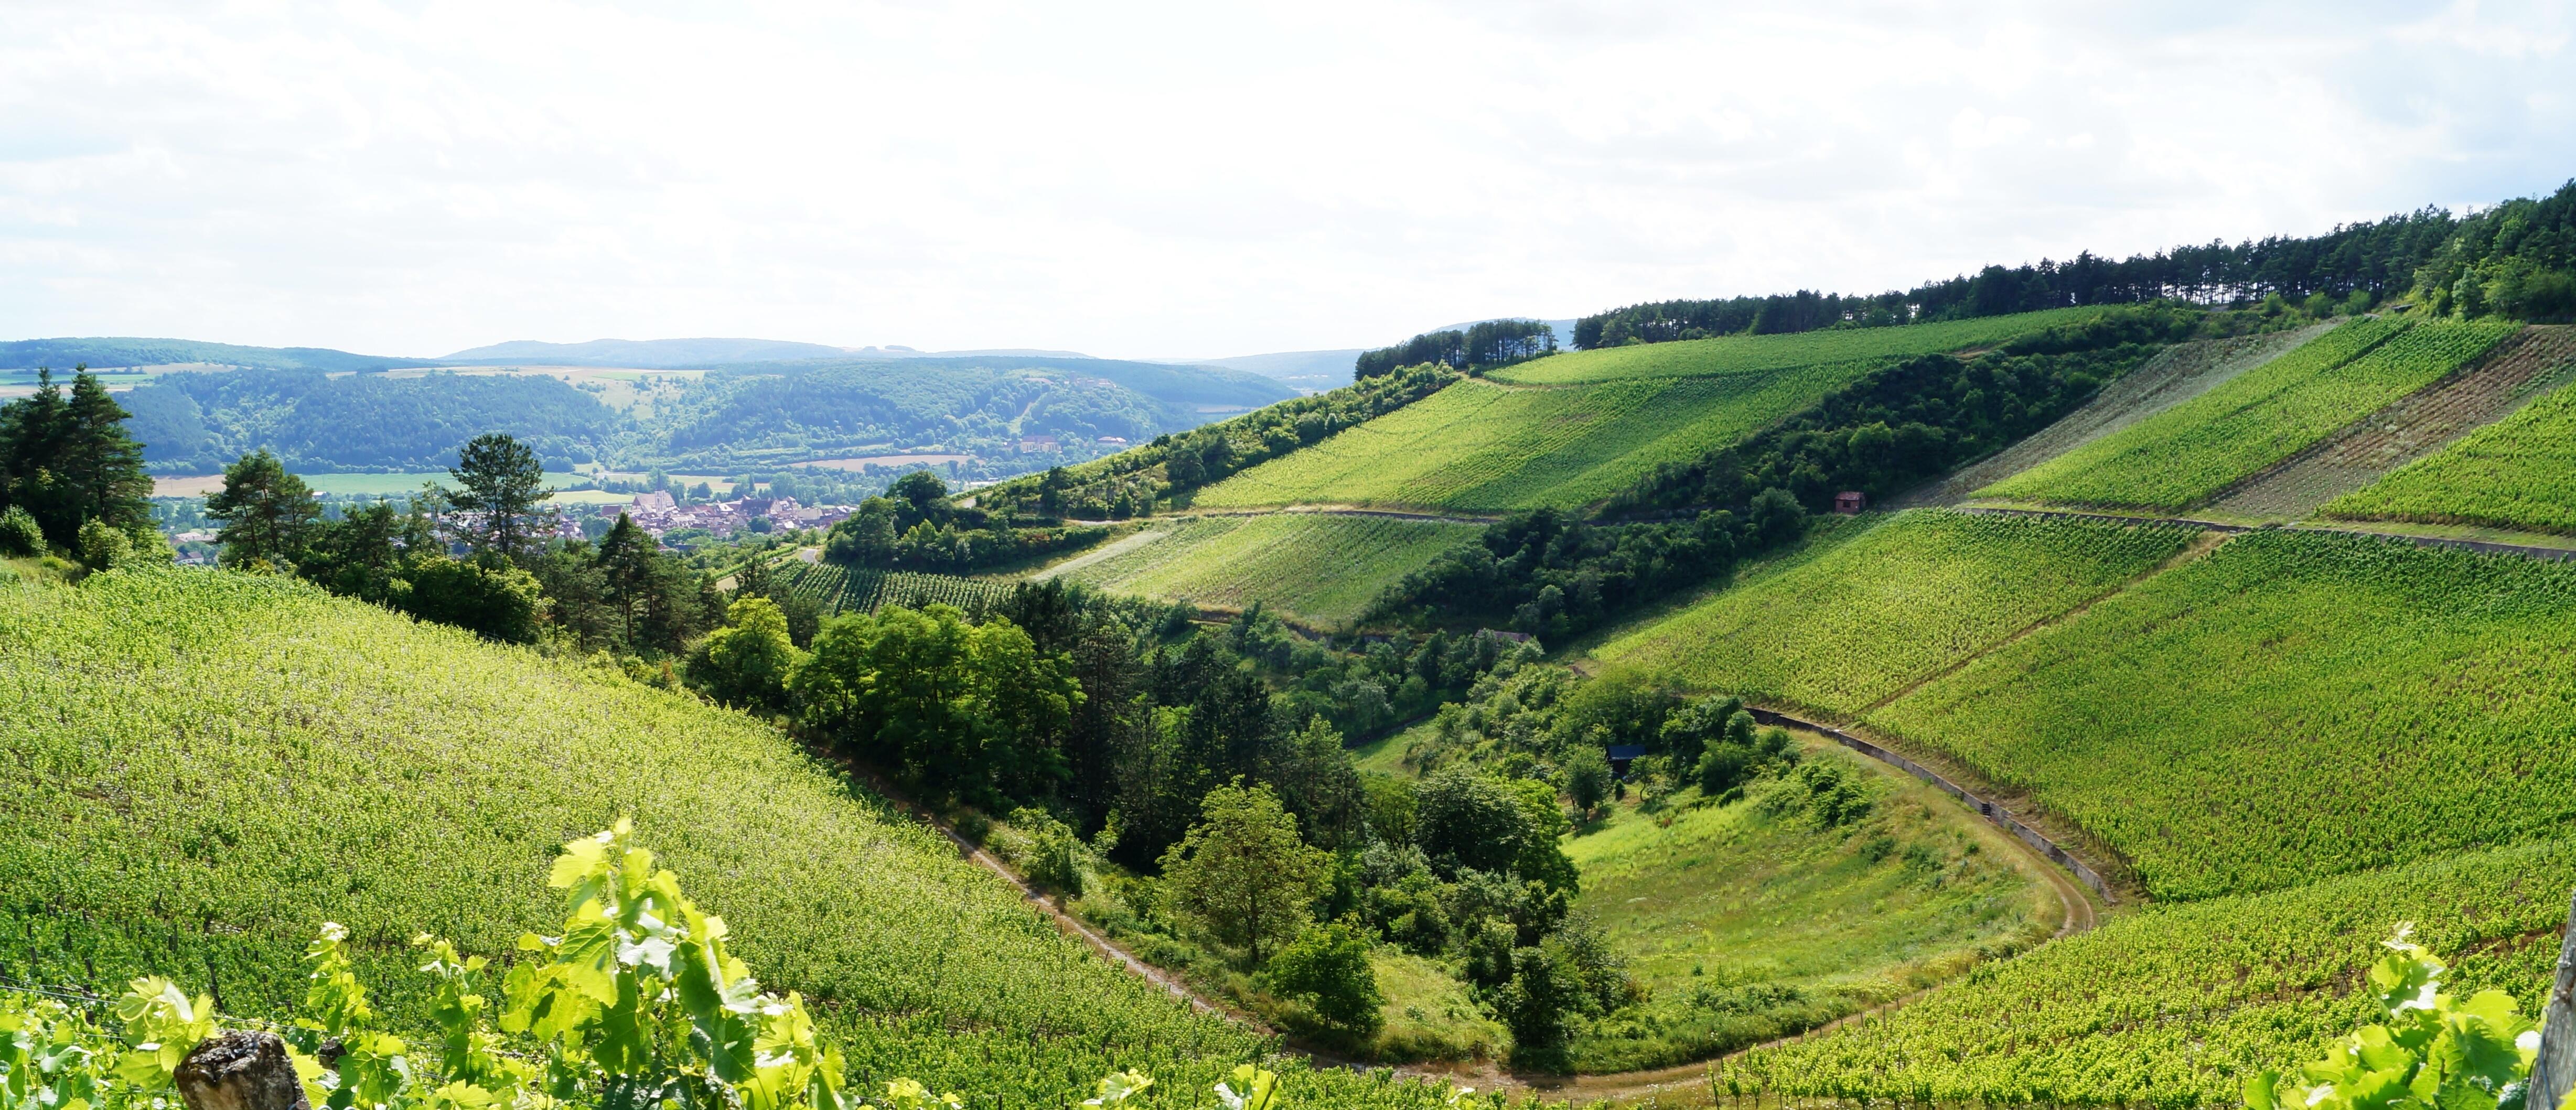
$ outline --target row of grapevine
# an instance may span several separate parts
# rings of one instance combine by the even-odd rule
[[[1518,388],[1471,380],[1291,454],[1242,472],[1199,493],[1193,504],[1208,508],[1246,508],[1301,504],[1392,505],[1493,513],[1544,506],[1575,507],[1608,497],[1667,462],[1685,461],[1813,404],[1878,365],[1870,362],[1839,362],[1715,377],[1620,380],[1562,388]]]
[[[931,604],[948,604],[979,614],[1010,595],[1016,582],[925,573],[849,567],[829,562],[804,564],[785,579],[785,588],[793,596],[813,599],[825,616],[843,613],[872,613],[888,605],[917,608]]]
[[[2179,900],[2267,889],[2540,835],[2576,819],[2576,565],[2339,534],[2270,530],[2236,535],[2211,553],[2092,605],[2082,616],[2017,639],[1865,716],[1865,723],[1910,745],[1941,752],[2072,820],[2127,858],[2153,897]]]
[[[2438,453],[2393,472],[2372,485],[2327,504],[2322,515],[2345,519],[2479,525],[2576,535],[2576,389],[2562,387],[2503,420],[2475,432]]]
[[[2551,841],[2335,879],[2288,891],[2139,910],[2012,960],[1988,964],[1911,1002],[1808,1040],[1759,1049],[1717,1064],[1712,1077],[1721,1097],[1875,1104],[2181,1108],[2239,1106],[2249,1077],[2315,1059],[2327,1043],[2380,1016],[2357,974],[2384,954],[2379,944],[2399,922],[2418,922],[2417,940],[2454,967],[2444,990],[2460,997],[2494,987],[2512,993],[2525,1013],[2536,1012],[2549,986],[2569,887],[2576,884],[2576,846]],[[2330,773],[2305,776],[2302,790],[2326,786]]]
[[[1846,363],[1883,364],[1903,357],[1990,347],[2050,327],[2080,323],[2106,311],[2092,306],[1893,327],[1823,330],[1791,334],[1731,336],[1570,352],[1506,368],[1491,375],[1495,380],[1534,384],[1576,384],[1625,379],[1760,373],[1796,367]]]
[[[1259,602],[1315,624],[1343,624],[1357,618],[1384,588],[1456,544],[1475,540],[1479,526],[1431,521],[1299,513],[1235,517],[1206,517],[1180,523],[1166,536],[1072,570],[1066,578],[1115,592],[1238,609]]]
[[[356,975],[387,987],[375,1004],[390,1029],[433,1029],[437,994],[421,982],[411,936],[433,930],[467,952],[507,958],[523,934],[561,932],[562,906],[541,884],[565,839],[631,814],[706,909],[734,926],[733,947],[772,992],[800,991],[862,1092],[899,1077],[977,1094],[979,1106],[1073,1106],[1109,1071],[1143,1069],[1183,1100],[1271,1050],[1267,1040],[1187,1007],[1061,935],[937,836],[861,798],[773,728],[574,660],[548,658],[278,579],[226,573],[116,572],[71,588],[0,585],[0,763],[18,770],[0,779],[0,977],[111,994],[133,977],[163,972],[243,1018],[281,1020],[298,1013],[305,986],[295,969],[317,921],[346,924]],[[1284,1079],[1301,1106],[1411,1107],[1439,1100],[1361,1076],[1298,1070]]]
[[[1681,689],[1728,692],[1845,718],[2042,620],[2114,590],[2180,552],[2199,533],[2187,528],[1917,510],[1768,569],[1677,613],[1632,629],[1600,646],[1593,654],[1607,666]]]
[[[2299,452],[2359,418],[2429,384],[2487,352],[2517,328],[2514,324],[2434,322],[2410,326],[2398,320],[2366,319],[2350,322],[2260,367],[2106,437],[1981,490],[1979,495],[2046,502],[2180,510],[2199,504],[2233,484]]]

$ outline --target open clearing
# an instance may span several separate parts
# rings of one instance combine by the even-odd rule
[[[1573,1046],[1577,1067],[1594,1072],[1656,1067],[1702,1058],[1795,1033],[1902,996],[2049,937],[2068,916],[2063,895],[2037,862],[1949,798],[1905,773],[1806,735],[1806,759],[1837,765],[1873,797],[1870,816],[1845,827],[1820,827],[1795,806],[1783,808],[1767,791],[1797,789],[1791,779],[1762,783],[1751,798],[1707,804],[1690,788],[1647,809],[1622,802],[1608,818],[1568,839],[1565,848],[1584,876],[1582,901],[1653,996],[1643,1015],[1595,1026]]]

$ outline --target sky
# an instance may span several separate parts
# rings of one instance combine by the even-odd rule
[[[1200,357],[1387,344],[1439,323],[1510,315],[1564,318],[1643,300],[1815,289],[1875,293],[1985,265],[2328,229],[2430,204],[2458,209],[2551,190],[2576,174],[2576,15],[2568,4],[1883,4],[1307,0],[1290,3],[455,3],[12,0],[0,4],[0,339],[86,335],[161,336],[430,356],[497,341],[733,336],[935,349],[1042,347],[1116,357]]]

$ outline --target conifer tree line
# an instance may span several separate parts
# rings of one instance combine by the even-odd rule
[[[2065,307],[2180,301],[2209,306],[2247,304],[2271,297],[2359,311],[2407,294],[2438,315],[2499,315],[2545,323],[2576,319],[2576,180],[2545,197],[2516,199],[2463,217],[2435,207],[2337,227],[2322,235],[2188,245],[2116,260],[2084,252],[2071,259],[2008,267],[1999,265],[1906,290],[1860,295],[1813,292],[1643,303],[1583,317],[1575,324],[1574,347],[1584,349],[1740,334],[1785,334],[1839,326],[1878,326],[1990,316]]]
[[[0,557],[25,557],[63,553],[98,569],[141,554],[167,559],[171,551],[154,526],[148,500],[153,484],[144,471],[141,447],[122,427],[128,416],[96,376],[79,366],[68,396],[49,370],[40,370],[36,393],[0,407]]]

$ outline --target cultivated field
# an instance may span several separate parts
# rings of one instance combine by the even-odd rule
[[[2391,540],[2312,532],[2260,531],[2234,536],[2213,552],[2095,604],[2081,616],[2023,637],[1867,715],[1870,727],[1955,760],[2075,822],[2125,858],[2154,898],[2190,899],[2274,888],[2524,838],[2576,819],[2576,632],[2576,565],[2426,548]]]
[[[2410,326],[2395,320],[2356,320],[2198,396],[1982,490],[1978,496],[2041,502],[2177,511],[2195,506],[2484,354],[2516,328],[2513,324],[2429,323]]]
[[[779,572],[784,577],[783,590],[793,595],[813,598],[824,616],[850,612],[871,613],[889,605],[918,609],[933,603],[952,605],[973,612],[1007,598],[1015,587],[1011,581],[937,574],[845,567],[837,563],[796,563]]]
[[[412,935],[435,930],[471,952],[505,958],[522,934],[562,924],[561,899],[544,881],[562,842],[632,814],[640,836],[732,930],[728,943],[772,990],[800,990],[847,1055],[857,1090],[898,1075],[1009,1099],[1012,1106],[1071,1106],[1112,1070],[1137,1066],[1178,1091],[1204,1091],[1230,1066],[1266,1055],[1264,1039],[1188,1007],[1058,933],[937,834],[897,817],[764,724],[576,663],[495,645],[276,577],[164,571],[103,575],[75,588],[0,585],[0,761],[16,770],[0,782],[0,964],[10,978],[115,993],[130,976],[165,972],[240,1018],[283,1016],[306,992],[298,962],[319,921],[340,921],[390,1028],[432,1028]],[[1414,1095],[1361,1078],[1296,1072],[1294,1105],[1401,1105]]]
[[[1685,689],[1720,692],[1849,719],[1870,706],[2033,625],[2118,588],[2176,555],[2199,534],[2189,529],[1917,510],[1896,515],[1874,528],[1753,575],[1679,612],[1625,632],[1592,653],[1607,668]]]
[[[1716,1066],[1719,1092],[1767,1092],[1789,1100],[1930,1106],[2005,1105],[2238,1108],[2249,1075],[2318,1057],[2324,1045],[2382,1017],[2356,983],[2398,921],[2417,922],[2417,939],[2453,966],[2444,992],[2463,998],[2493,986],[2515,994],[2525,1015],[2537,1012],[2549,985],[2569,887],[2576,882],[2576,848],[2552,841],[2329,880],[2295,890],[2176,906],[2153,906],[2110,919],[2098,930],[1983,969],[1891,1011],[1807,1041],[1760,1049]]]
[[[1953,801],[1900,771],[1823,743],[1806,757],[1836,763],[1872,796],[1872,815],[1855,826],[1818,829],[1800,812],[1774,810],[1753,799],[1699,806],[1695,787],[1651,811],[1620,805],[1602,825],[1565,842],[1583,877],[1582,907],[1596,916],[1610,941],[1654,997],[1640,1018],[1599,1024],[1574,1044],[1577,1067],[1588,1072],[1627,1070],[1699,1059],[1797,1032],[1892,999],[2047,936],[2065,919],[2065,906],[2025,859]]]
[[[1289,513],[1259,516],[1201,517],[1176,524],[1161,538],[1071,568],[1062,577],[1105,590],[1239,610],[1257,601],[1311,624],[1341,627],[1356,619],[1386,586],[1427,564],[1444,549],[1474,540],[1480,530],[1476,525],[1374,517]]]
[[[1957,504],[1984,487],[2048,461],[2068,451],[2118,431],[2143,418],[2197,396],[2326,332],[2332,325],[2320,324],[2297,330],[2179,344],[2166,349],[2135,370],[2109,383],[2094,399],[2047,428],[1898,501],[1894,508]]]
[[[2325,516],[2351,520],[2388,520],[2435,524],[2462,524],[2576,534],[2576,393],[2561,385],[2515,413],[2324,507]],[[2521,385],[2559,385],[2576,369],[2576,327],[2551,328],[2545,341],[2526,342],[2519,361],[2528,372]],[[2510,403],[2510,395],[2489,403],[2490,410]]]
[[[1869,369],[1869,364],[1842,363],[1709,378],[1641,379],[1565,388],[1521,388],[1469,380],[1296,452],[1252,468],[1200,492],[1193,503],[1200,508],[1243,508],[1303,504],[1416,507],[1490,513],[1543,506],[1574,507],[1602,500],[1663,463],[1687,460],[1807,406]]]
[[[2465,434],[2503,418],[2547,388],[2563,382],[2576,364],[2576,326],[2535,327],[2505,340],[2491,354],[2429,388],[2402,399],[2224,498],[2211,508],[2220,517],[2286,521],[2304,519],[2329,502],[2360,489],[2395,468],[2431,454]],[[2530,481],[2568,473],[2563,452],[2554,464],[2541,464],[2531,472],[2489,468],[2491,463],[2470,464],[2478,476],[2456,471],[2439,480],[2467,484],[2460,492],[2471,500],[2486,494],[2510,501],[2531,489]],[[2466,517],[2442,519],[2443,510],[2414,505],[2403,511],[2425,513],[2390,517],[2436,523],[2488,523]],[[2533,443],[2545,456],[2551,448],[2545,443]]]
[[[1629,379],[1767,373],[1795,367],[1857,362],[1875,365],[1907,356],[1986,348],[2047,327],[2083,321],[2106,311],[2096,306],[1894,327],[1838,329],[1779,335],[1734,336],[1568,352],[1497,370],[1494,380],[1528,384],[1577,384]]]

